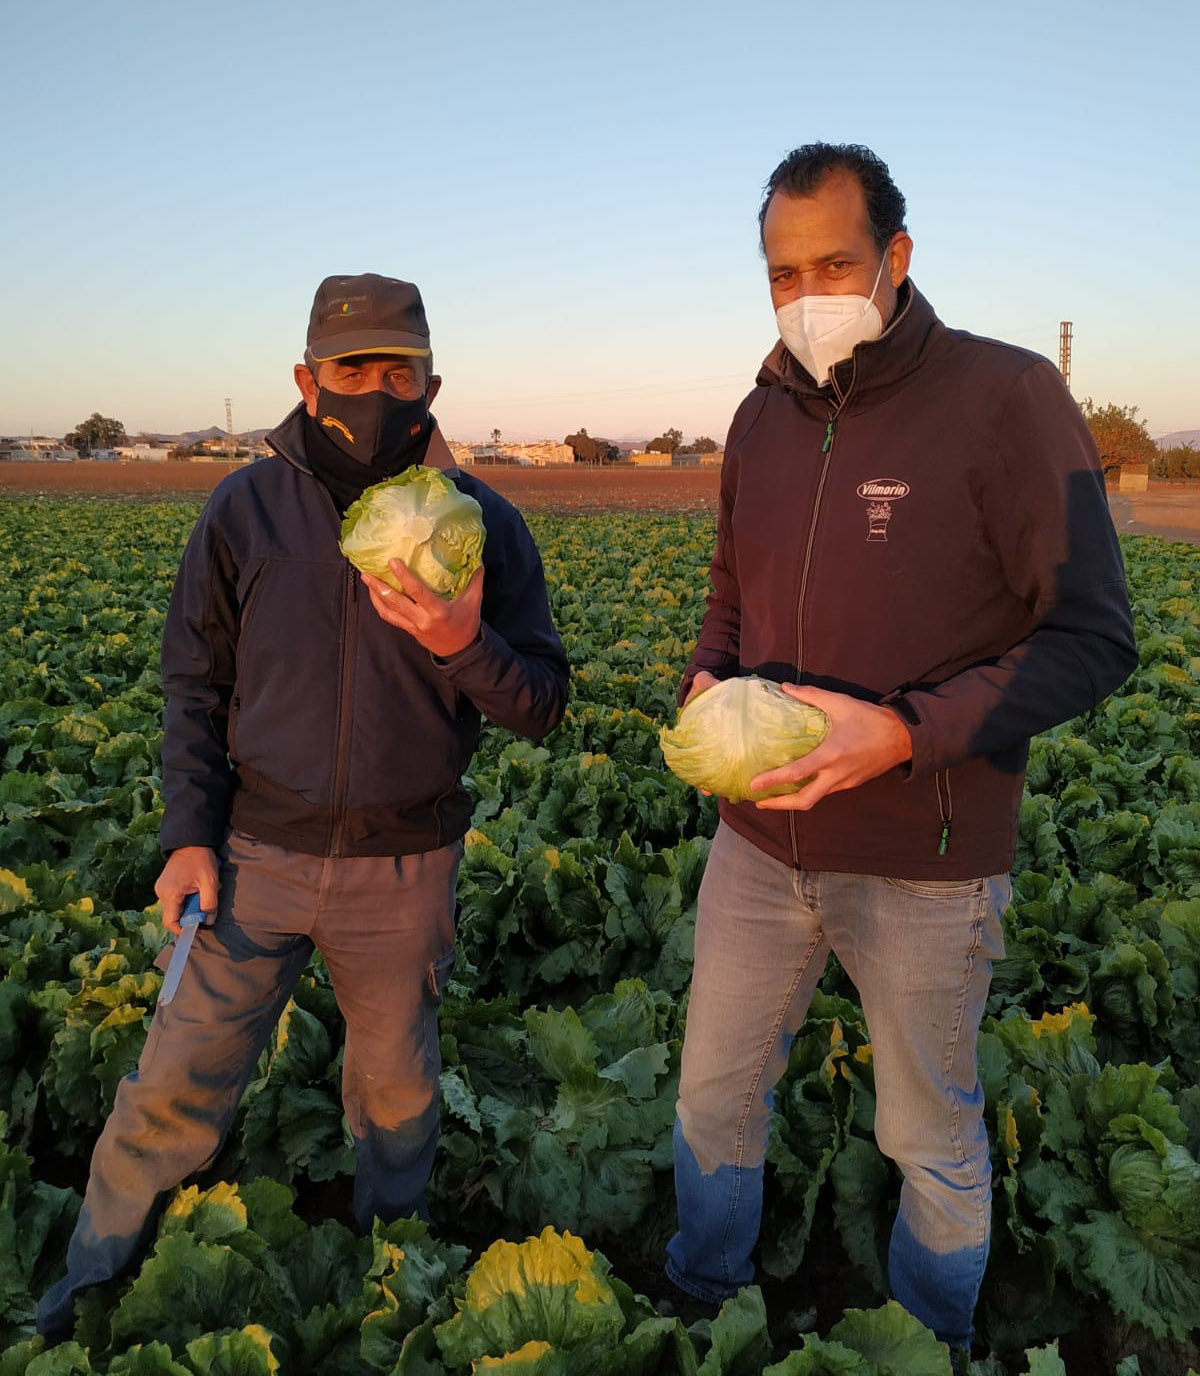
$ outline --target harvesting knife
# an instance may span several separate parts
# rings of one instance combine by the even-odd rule
[[[201,909],[199,895],[193,892],[186,900],[180,920],[180,934],[176,942],[157,1001],[159,1005],[169,1004],[175,995],[194,940],[197,928],[205,922],[207,916]]]

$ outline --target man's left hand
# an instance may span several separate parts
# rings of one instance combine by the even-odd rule
[[[370,574],[362,573],[362,580],[369,592],[372,605],[381,618],[389,624],[410,634],[422,647],[440,658],[447,658],[466,648],[477,638],[480,624],[483,587],[483,568],[478,568],[459,597],[446,601],[433,592],[400,559],[392,559],[388,564],[403,591],[399,592]]]
[[[753,777],[750,787],[756,791],[777,785],[808,780],[798,791],[758,801],[756,807],[773,810],[809,810],[826,795],[855,787],[912,758],[912,741],[902,719],[892,710],[849,696],[812,687],[781,684],[787,695],[821,709],[830,718],[827,738],[806,757]]]

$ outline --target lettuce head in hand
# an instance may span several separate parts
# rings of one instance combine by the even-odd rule
[[[440,469],[415,465],[396,476],[369,487],[347,510],[341,529],[340,549],[355,567],[382,580],[397,591],[404,591],[388,565],[391,559],[399,559],[436,594],[448,601],[460,595],[481,563],[485,534],[480,505],[471,497],[462,493]]]
[[[686,782],[735,802],[794,793],[801,785],[795,782],[752,793],[749,781],[758,774],[806,756],[824,740],[830,723],[822,710],[789,697],[778,684],[755,676],[729,678],[692,697],[679,713],[675,725],[661,730],[660,743],[668,768]]]

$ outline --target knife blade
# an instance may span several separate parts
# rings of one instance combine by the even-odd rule
[[[180,920],[180,934],[176,942],[158,998],[158,1005],[168,1005],[175,995],[194,940],[197,928],[205,922],[206,914],[201,910],[199,895],[193,892],[186,900]]]

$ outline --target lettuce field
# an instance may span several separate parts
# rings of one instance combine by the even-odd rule
[[[532,519],[575,675],[564,725],[537,748],[488,728],[469,775],[476,808],[460,878],[459,960],[442,1008],[443,1134],[430,1197],[438,1231],[401,1221],[359,1238],[348,1225],[352,1156],[339,1102],[340,1020],[319,958],[308,969],[261,1063],[220,1160],[171,1199],[139,1271],[83,1298],[73,1340],[45,1350],[31,1328],[36,1296],[59,1274],[92,1147],[121,1077],[134,1066],[162,979],[152,962],[165,940],[152,902],[160,810],[157,642],[175,569],[198,503],[0,500],[0,752],[0,1376],[187,1376],[198,1373],[445,1376],[476,1371],[583,1376],[944,1376],[947,1350],[886,1296],[884,1256],[900,1180],[873,1144],[872,1049],[852,985],[831,964],[775,1099],[759,1283],[729,1302],[711,1326],[658,1314],[660,1255],[674,1222],[670,1146],[697,893],[716,808],[665,771],[657,740],[703,610],[712,520],[648,515]],[[1033,743],[1006,940],[979,1046],[995,1172],[993,1250],[978,1314],[977,1376],[1183,1376],[1200,1358],[1200,635],[1195,548],[1138,537],[1124,541],[1142,662],[1121,694]]]

